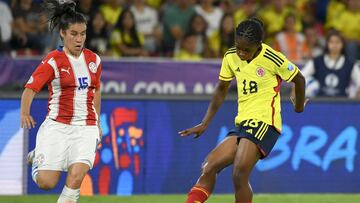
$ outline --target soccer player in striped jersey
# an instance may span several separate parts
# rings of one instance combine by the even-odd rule
[[[63,42],[64,46],[49,53],[35,70],[27,83],[21,99],[21,126],[28,129],[35,127],[35,122],[30,113],[30,108],[34,97],[47,83],[49,92],[48,113],[45,120],[40,127],[37,133],[35,149],[29,153],[28,158],[32,168],[32,178],[39,188],[47,190],[52,188],[57,184],[62,171],[67,171],[66,182],[57,203],[72,203],[77,202],[80,192],[80,187],[84,177],[93,166],[97,146],[101,139],[101,130],[99,121],[101,95],[100,90],[101,61],[98,55],[83,47],[86,37],[87,22],[84,15],[75,11],[75,2],[69,1],[60,4],[58,0],[46,0],[43,5],[48,15],[51,30],[57,29]]]
[[[280,85],[282,80],[295,83],[295,97],[290,99],[293,103],[295,112],[302,112],[306,103],[304,94],[305,80],[303,76],[296,65],[291,62],[282,54],[274,50],[266,44],[262,43],[264,34],[262,22],[255,18],[251,18],[244,21],[239,24],[236,29],[235,42],[235,47],[229,49],[224,55],[219,76],[219,80],[212,99],[210,103],[207,111],[201,123],[191,128],[178,132],[182,136],[187,136],[193,134],[198,137],[204,132],[217,111],[225,99],[231,80],[236,78],[238,91],[238,113],[235,119],[235,128],[229,132],[227,137],[214,149],[210,153],[205,160],[202,166],[202,172],[197,182],[189,193],[186,203],[204,203],[211,193],[214,187],[217,174],[224,168],[234,163],[233,178],[236,203],[251,203],[253,194],[249,181],[249,176],[253,168],[259,159],[263,159],[269,154],[276,142],[281,132],[282,126],[280,111]]]

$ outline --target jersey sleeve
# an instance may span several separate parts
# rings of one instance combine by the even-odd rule
[[[282,63],[280,67],[276,67],[275,69],[277,74],[278,75],[282,78],[281,79],[287,82],[290,82],[295,76],[299,71],[299,69],[296,65],[291,62],[286,58],[284,56],[284,63]]]
[[[224,56],[222,63],[220,72],[219,76],[219,80],[227,81],[231,81],[234,77],[235,76],[228,62],[228,60],[226,56]]]
[[[30,78],[26,84],[25,83],[25,88],[29,88],[33,90],[37,93],[42,89],[45,84],[53,80],[55,76],[54,73],[54,71],[52,67],[48,62],[47,60],[43,60],[41,63],[32,74]]]

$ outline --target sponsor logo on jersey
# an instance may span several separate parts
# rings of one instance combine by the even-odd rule
[[[265,75],[265,69],[261,67],[258,67],[256,70],[256,72],[257,76],[262,77]]]
[[[61,72],[65,72],[69,74],[70,76],[70,69],[72,68],[68,67],[64,67],[66,68],[61,68]]]
[[[92,73],[96,73],[97,71],[97,67],[95,63],[94,62],[90,62],[88,65],[89,68]]]

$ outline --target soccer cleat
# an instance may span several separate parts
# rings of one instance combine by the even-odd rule
[[[35,157],[35,151],[33,150],[29,152],[27,156],[27,161],[28,165],[32,165],[34,157]]]

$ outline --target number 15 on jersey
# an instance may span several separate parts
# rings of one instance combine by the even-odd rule
[[[78,78],[79,85],[78,90],[82,90],[87,88],[88,86],[88,77],[82,77]]]

